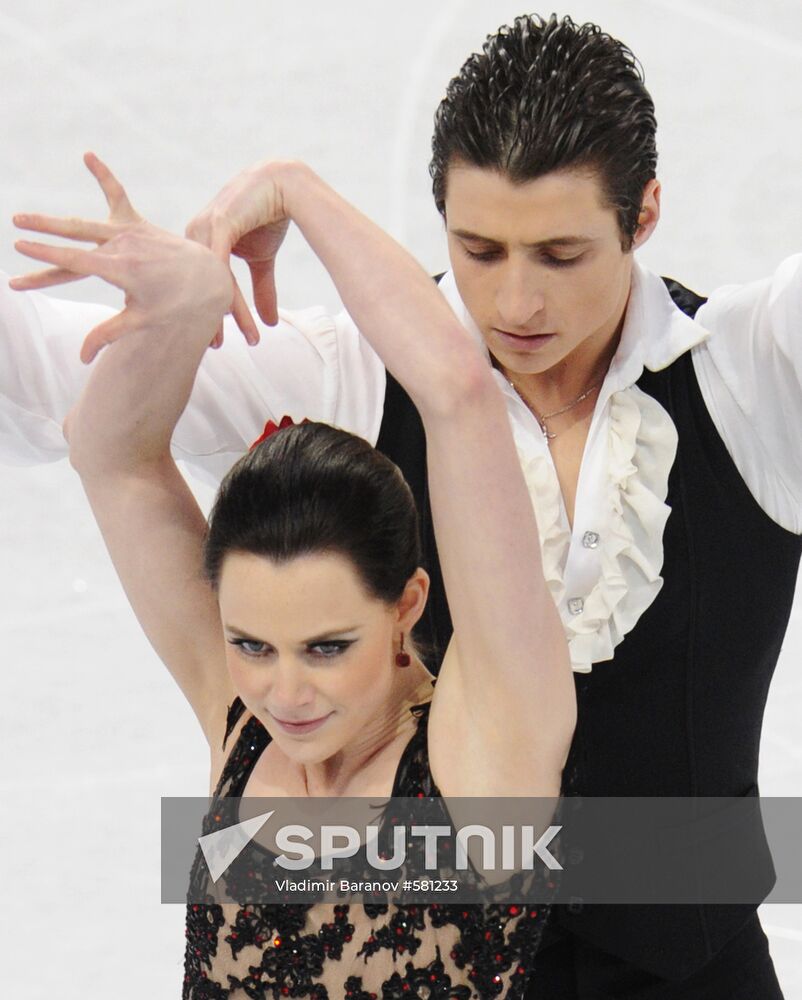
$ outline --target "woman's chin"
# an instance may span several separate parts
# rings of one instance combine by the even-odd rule
[[[302,737],[292,736],[282,731],[274,731],[270,734],[286,757],[298,764],[311,765],[318,764],[329,759],[338,753],[341,747],[334,744],[330,738],[322,738],[316,732]]]

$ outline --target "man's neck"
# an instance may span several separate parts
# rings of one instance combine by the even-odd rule
[[[628,296],[617,324],[612,330],[604,330],[582,342],[576,349],[551,368],[539,373],[519,373],[507,369],[493,358],[493,363],[514,386],[520,395],[535,406],[539,413],[549,413],[567,405],[604,379],[618,347],[625,320]]]

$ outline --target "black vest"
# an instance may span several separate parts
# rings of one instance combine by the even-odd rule
[[[644,371],[637,384],[668,412],[678,431],[678,453],[669,477],[667,502],[671,509],[664,535],[663,588],[616,650],[613,660],[601,663],[588,674],[575,674],[578,705],[578,724],[565,774],[571,776],[569,793],[591,796],[735,796],[756,794],[759,740],[767,692],[790,615],[802,545],[802,538],[778,526],[762,511],[744,483],[711,420],[696,379],[689,351],[660,372]],[[753,905],[596,906],[555,908],[555,923],[606,950],[664,978],[680,979],[695,973],[740,928],[754,909]],[[416,636],[432,649],[431,668],[437,670],[452,630],[435,544],[428,493],[425,437],[420,417],[402,388],[388,372],[384,414],[377,447],[401,468],[418,502],[425,566],[433,579],[429,602]],[[672,280],[664,279],[676,304],[691,317],[704,300]]]

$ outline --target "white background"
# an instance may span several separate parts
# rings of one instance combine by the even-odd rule
[[[523,11],[507,0],[412,0],[394,6],[364,0],[235,2],[3,0],[0,16],[0,192],[0,267],[15,274],[27,267],[13,249],[12,211],[33,210],[103,217],[102,200],[79,158],[90,147],[106,158],[124,180],[137,207],[155,222],[178,231],[228,177],[250,162],[271,155],[300,156],[409,247],[432,273],[446,266],[445,244],[431,199],[427,169],[432,114],[448,80],[488,33]],[[0,546],[5,570],[0,581],[0,846],[3,862],[0,938],[3,995],[30,998],[178,996],[183,954],[183,909],[159,904],[159,796],[207,794],[208,766],[204,739],[181,695],[140,634],[112,572],[74,473],[64,462],[33,469],[0,468]],[[642,256],[644,263],[704,293],[721,284],[763,276],[800,245],[802,197],[802,11],[797,0],[597,0],[572,4],[575,20],[593,20],[630,45],[642,61],[657,108],[664,219]],[[762,795],[802,795],[802,741],[796,721],[802,702],[802,612],[798,601],[768,703],[760,777]],[[761,913],[787,1000],[802,1000],[802,906],[765,906]],[[285,306],[336,305],[335,293],[298,238],[291,238],[280,264],[281,299]],[[86,282],[59,294],[115,302],[114,291]]]

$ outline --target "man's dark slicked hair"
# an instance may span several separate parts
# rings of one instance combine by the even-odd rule
[[[473,54],[450,84],[436,113],[430,169],[436,206],[444,216],[448,167],[456,161],[504,172],[513,182],[524,182],[561,169],[593,169],[598,173],[608,205],[616,210],[624,250],[630,250],[638,224],[644,186],[655,174],[657,161],[654,105],[645,85],[641,66],[629,48],[590,23],[577,25],[569,16],[559,20],[554,13],[547,21],[537,15],[519,17],[487,38],[481,54]]]

